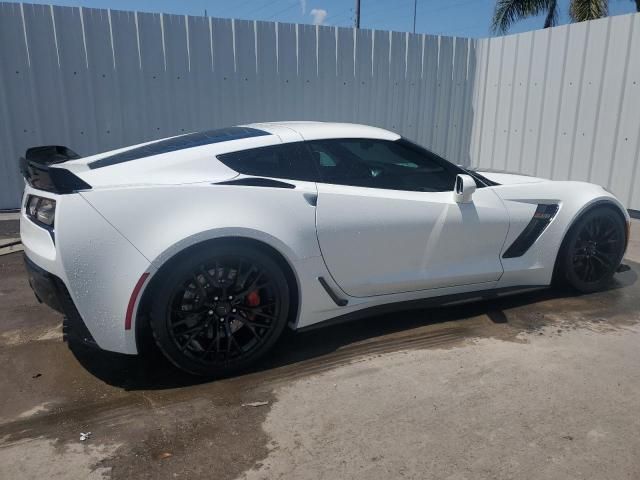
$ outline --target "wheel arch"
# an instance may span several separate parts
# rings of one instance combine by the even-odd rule
[[[150,307],[153,295],[165,273],[174,265],[194,252],[203,249],[209,249],[221,245],[242,245],[257,249],[272,257],[284,273],[291,296],[291,307],[287,323],[291,326],[295,324],[300,311],[301,289],[300,281],[292,262],[279,248],[263,240],[247,236],[234,235],[232,236],[221,236],[192,243],[181,249],[172,251],[172,255],[162,254],[162,262],[154,262],[159,267],[153,272],[142,293],[136,310],[135,323],[135,338],[138,351],[140,353],[150,348],[155,348],[151,335],[149,320]]]

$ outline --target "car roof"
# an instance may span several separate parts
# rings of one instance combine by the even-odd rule
[[[264,130],[281,137],[283,142],[292,141],[296,141],[295,136],[286,135],[286,130],[297,133],[304,140],[314,140],[336,138],[367,138],[389,140],[398,140],[400,135],[384,129],[376,127],[351,123],[324,122],[316,121],[279,121],[275,122],[264,122],[248,124],[242,126]]]
[[[133,160],[142,160],[150,158],[181,159],[215,155],[265,146],[308,140],[315,140],[337,138],[363,138],[389,140],[393,141],[402,138],[397,134],[377,127],[348,123],[309,121],[280,121],[254,123],[206,131],[189,133],[173,137],[168,137],[100,153],[68,161],[59,166],[75,172],[120,164],[126,164]]]
[[[295,121],[297,122],[265,122],[191,133],[157,140],[80,158],[51,166],[67,169],[94,187],[121,185],[150,185],[196,183],[204,181],[221,181],[237,176],[238,172],[228,167],[216,157],[222,154],[306,140],[345,138],[379,139],[393,141],[399,139],[399,135],[383,129],[369,126],[345,123]]]

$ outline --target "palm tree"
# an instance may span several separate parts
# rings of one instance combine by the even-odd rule
[[[557,24],[559,9],[558,0],[497,0],[492,23],[492,30],[496,33],[506,33],[513,23],[524,18],[542,14],[546,14],[544,28],[552,27]],[[577,22],[605,17],[608,13],[608,0],[570,0],[570,5],[569,12],[572,21]],[[640,12],[640,0],[631,0],[635,1],[637,11]]]

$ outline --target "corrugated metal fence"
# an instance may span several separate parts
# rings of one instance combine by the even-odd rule
[[[457,163],[563,179],[589,180],[609,187],[631,208],[640,209],[640,157],[640,13],[499,38],[475,40],[393,32],[91,9],[0,2],[0,209],[17,207],[22,187],[16,160],[29,145],[64,144],[84,155],[169,135],[247,122],[275,120],[327,120],[365,123],[392,129],[421,143]]]
[[[476,72],[472,148],[472,165],[541,176],[546,178],[588,181],[607,186],[631,209],[640,209],[640,116],[640,14],[632,14],[498,38],[480,40],[477,45],[478,67]]]
[[[16,161],[28,146],[43,144],[64,144],[84,155],[165,136],[246,122],[276,120],[332,120],[371,124],[395,130],[458,162],[470,163],[472,85],[475,77],[475,41],[447,37],[329,27],[24,4],[0,3],[0,141],[3,149],[0,164],[0,209],[17,207],[22,187]]]

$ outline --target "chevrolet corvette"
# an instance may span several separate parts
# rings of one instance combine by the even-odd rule
[[[152,338],[169,360],[191,374],[225,376],[258,362],[275,344],[285,328],[304,329],[385,309],[468,301],[561,284],[583,293],[605,289],[620,265],[629,237],[629,214],[612,193],[599,185],[570,181],[551,181],[528,176],[463,169],[391,131],[362,125],[314,122],[276,122],[252,124],[186,134],[84,157],[63,146],[33,147],[19,160],[26,181],[21,213],[21,234],[30,284],[39,300],[64,313],[67,335],[104,350],[138,355],[143,337]]]

